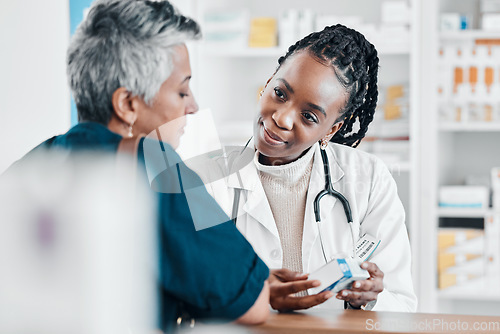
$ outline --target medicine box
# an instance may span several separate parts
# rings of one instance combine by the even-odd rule
[[[484,243],[484,231],[475,229],[453,228],[441,228],[438,233],[438,249],[440,252],[445,250],[449,252],[451,251],[455,251],[459,249],[463,252],[476,253],[477,251],[482,252],[482,248]]]
[[[489,205],[489,191],[488,187],[482,186],[441,186],[439,193],[439,207],[466,208],[486,209]]]
[[[335,259],[328,263],[309,275],[309,280],[318,280],[321,282],[320,286],[309,289],[309,294],[316,294],[330,289],[333,292],[338,292],[344,289],[350,289],[354,281],[360,280],[364,280],[370,277],[368,272],[360,267],[360,265],[356,260],[349,258],[343,259]]]

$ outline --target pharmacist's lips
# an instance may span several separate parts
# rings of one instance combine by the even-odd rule
[[[262,125],[264,129],[264,130],[269,136],[270,137],[275,140],[278,141],[285,143],[287,143],[287,141],[286,141],[276,134],[266,127],[265,123],[263,121]]]

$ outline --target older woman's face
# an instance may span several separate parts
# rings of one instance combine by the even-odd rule
[[[140,133],[149,134],[157,128],[161,136],[159,139],[170,144],[173,148],[177,148],[181,136],[184,132],[184,128],[186,124],[186,115],[194,113],[198,111],[198,107],[190,88],[191,71],[188,51],[185,45],[174,46],[173,63],[173,70],[171,74],[168,78],[162,85],[153,102],[150,106],[141,102],[141,109],[134,127],[134,133]],[[151,134],[156,137],[157,133]]]

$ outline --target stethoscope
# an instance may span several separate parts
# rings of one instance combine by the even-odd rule
[[[322,148],[320,143],[320,151],[321,155],[324,169],[325,179],[325,188],[317,194],[315,198],[313,203],[314,207],[314,212],[318,230],[322,252],[324,258],[326,263],[329,262],[326,256],[324,245],[322,239],[321,228],[320,205],[320,200],[326,195],[331,195],[338,199],[342,203],[343,207],[347,220],[350,229],[352,240],[352,258],[355,258],[356,251],[355,234],[354,236],[352,213],[348,200],[339,192],[334,189],[333,188],[330,175],[329,162],[326,151]]]
[[[325,195],[329,195],[333,196],[339,200],[343,206],[344,210],[350,230],[352,239],[352,258],[355,258],[356,250],[355,236],[353,228],[353,222],[351,209],[348,200],[339,192],[333,189],[331,181],[329,165],[329,161],[325,150],[321,147],[320,151],[324,169],[325,177],[325,188],[317,194],[313,202],[315,218],[318,228],[318,232],[323,256],[326,264],[329,262],[325,252],[324,245],[322,238],[321,228],[320,205],[320,201]],[[234,224],[236,225],[237,219],[240,196],[241,189],[236,189],[235,187],[233,203],[232,214]],[[241,184],[241,179],[238,172],[238,178]],[[251,137],[244,148],[246,148],[251,139]]]

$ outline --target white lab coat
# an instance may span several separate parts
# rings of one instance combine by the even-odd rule
[[[384,272],[384,290],[379,295],[373,310],[398,311],[415,311],[417,302],[413,287],[411,275],[411,259],[410,248],[405,221],[404,209],[398,196],[395,182],[384,163],[374,156],[365,152],[342,145],[330,143],[326,149],[330,164],[330,172],[333,188],[343,194],[349,202],[352,211],[354,235],[359,238],[366,233],[382,241],[370,259]],[[281,268],[283,258],[280,240],[271,209],[262,186],[254,163],[251,162],[237,173],[230,175],[226,180],[227,191],[213,188],[213,195],[230,217],[232,212],[234,188],[241,189],[237,222],[237,227],[252,245],[256,252],[271,269]],[[303,272],[311,273],[325,264],[314,215],[313,202],[316,195],[324,189],[325,179],[319,145],[314,145],[314,162],[306,202],[302,247]],[[327,195],[321,201],[322,235],[326,256],[330,259],[340,254],[351,255],[353,248],[351,234],[342,205],[335,197]],[[343,308],[343,301],[333,298],[323,305],[328,307]]]

